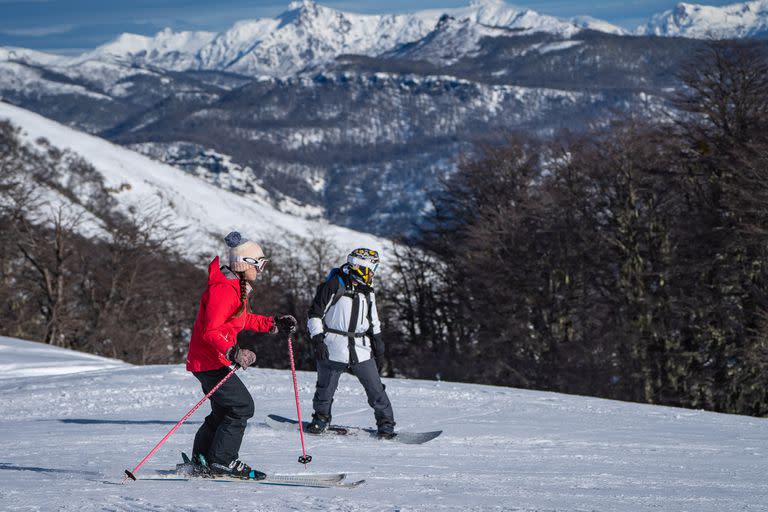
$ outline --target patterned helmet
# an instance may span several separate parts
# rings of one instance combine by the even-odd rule
[[[371,286],[375,273],[379,268],[379,253],[375,250],[364,248],[359,248],[352,251],[348,256],[347,261],[349,265],[350,275],[354,280],[362,284]]]

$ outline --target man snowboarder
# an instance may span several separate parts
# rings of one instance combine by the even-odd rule
[[[332,420],[331,407],[341,374],[348,369],[356,376],[365,389],[369,405],[373,408],[379,437],[390,438],[394,436],[395,421],[391,404],[379,375],[376,359],[381,360],[384,354],[384,347],[373,287],[373,279],[379,265],[379,255],[377,251],[365,248],[358,248],[349,253],[346,264],[332,271],[326,281],[318,286],[314,300],[308,312],[308,328],[315,351],[317,363],[317,381],[313,404],[314,412],[307,432],[319,434],[327,430]]]

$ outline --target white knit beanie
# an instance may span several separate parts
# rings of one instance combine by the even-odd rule
[[[257,260],[264,257],[264,253],[262,249],[257,243],[243,238],[239,232],[233,231],[228,234],[225,238],[226,243],[229,248],[229,266],[232,271],[239,272],[245,272],[251,264],[242,261],[242,257],[249,257]]]

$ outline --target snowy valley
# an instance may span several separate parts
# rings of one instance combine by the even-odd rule
[[[412,231],[427,209],[429,195],[455,167],[458,155],[472,151],[474,143],[497,140],[516,130],[548,137],[565,128],[577,131],[625,115],[656,118],[668,115],[670,92],[676,87],[678,70],[712,37],[759,37],[766,20],[764,0],[718,8],[681,4],[673,12],[661,13],[634,34],[606,22],[586,17],[564,19],[508,5],[499,0],[478,0],[465,7],[383,15],[363,15],[337,10],[308,0],[292,3],[278,17],[244,20],[219,33],[162,31],[152,37],[127,34],[74,58],[16,48],[0,48],[0,96],[6,101],[188,170],[202,179],[236,193],[250,193],[253,182],[265,190],[272,206],[286,213],[325,220],[355,229],[390,236]]]

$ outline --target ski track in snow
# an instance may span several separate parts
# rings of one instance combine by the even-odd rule
[[[421,431],[443,429],[443,435],[425,445],[405,445],[360,438],[306,436],[307,450],[314,458],[305,473],[347,472],[349,481],[365,479],[367,483],[356,489],[315,489],[201,481],[140,481],[121,484],[124,469],[132,469],[167,432],[202,396],[197,381],[180,366],[139,366],[0,337],[0,367],[13,366],[15,374],[0,381],[0,510],[7,511],[271,511],[436,511],[448,510],[559,511],[768,511],[768,462],[768,420],[499,387],[399,379],[385,380],[400,429]],[[297,459],[301,452],[298,434],[268,429],[263,420],[269,412],[295,418],[291,374],[283,370],[253,369],[238,373],[254,396],[257,414],[249,423],[240,457],[255,467],[272,473],[305,474]],[[336,422],[370,427],[374,420],[355,377],[343,374],[334,406]],[[137,473],[172,468],[180,459],[180,451],[190,451],[193,435],[210,408],[204,404]],[[303,416],[310,416],[314,373],[298,372]]]

